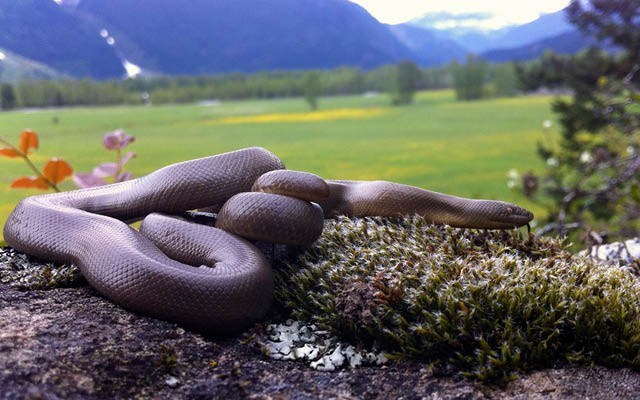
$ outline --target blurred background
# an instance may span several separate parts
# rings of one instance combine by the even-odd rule
[[[282,158],[289,169],[307,170],[328,178],[390,180],[461,196],[500,199],[518,203],[535,211],[534,230],[540,234],[570,235],[578,243],[637,235],[640,195],[638,180],[638,78],[640,42],[640,3],[631,0],[591,1],[546,0],[538,2],[371,0],[0,0],[0,138],[5,149],[0,160],[0,226],[20,198],[47,190],[68,190],[141,176],[167,164],[250,146],[264,146]],[[54,169],[51,159],[64,159],[68,169]]]

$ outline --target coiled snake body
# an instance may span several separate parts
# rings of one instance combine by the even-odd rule
[[[271,267],[258,249],[241,237],[297,245],[308,245],[320,235],[324,218],[342,214],[350,216],[420,214],[432,222],[462,227],[504,229],[522,226],[532,219],[531,213],[515,205],[498,201],[465,199],[389,182],[324,181],[315,175],[285,170],[282,161],[263,148],[249,148],[171,165],[134,180],[102,187],[29,197],[19,203],[4,225],[4,237],[8,244],[18,250],[44,259],[77,264],[91,285],[106,298],[132,311],[207,331],[221,333],[241,330],[264,317],[272,301],[273,279]],[[218,211],[216,228],[192,223],[169,215],[206,207]],[[145,218],[139,232],[123,222]]]

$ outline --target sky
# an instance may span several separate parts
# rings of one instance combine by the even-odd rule
[[[484,28],[497,28],[512,24],[519,24],[529,22],[537,18],[540,14],[554,12],[560,10],[568,5],[569,0],[535,0],[527,1],[505,0],[350,0],[361,5],[378,20],[385,23],[396,24],[420,17],[427,13],[446,12],[454,14],[481,13],[488,14],[487,18],[473,22]]]

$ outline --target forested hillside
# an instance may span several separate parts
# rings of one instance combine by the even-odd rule
[[[186,2],[170,0],[83,0],[77,10],[92,15],[123,44],[122,50],[132,62],[144,68],[170,74],[192,74],[233,71],[249,71],[283,69],[329,68],[344,65],[372,67],[410,57],[410,52],[382,25],[356,4],[343,0],[278,0],[241,0],[227,1],[193,0]]]
[[[582,32],[576,30],[563,33],[522,46],[514,48],[509,48],[487,51],[481,55],[484,59],[495,62],[516,61],[522,61],[531,60],[542,56],[545,52],[550,51],[560,54],[572,54],[584,49],[591,44],[595,44],[595,40],[591,40]]]
[[[31,60],[38,62],[63,73],[77,77],[106,78],[124,76],[124,70],[121,61],[113,49],[99,35],[95,27],[73,13],[50,0],[0,0],[0,47]]]

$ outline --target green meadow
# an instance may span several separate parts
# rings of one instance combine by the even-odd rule
[[[26,110],[0,113],[0,135],[15,144],[23,128],[32,128],[40,135],[40,148],[32,155],[36,165],[41,166],[53,155],[67,160],[76,171],[89,171],[100,162],[114,160],[115,155],[102,148],[102,137],[105,132],[120,128],[137,138],[129,148],[138,154],[127,166],[137,177],[171,163],[251,146],[262,146],[277,154],[290,169],[306,170],[327,178],[356,179],[384,179],[467,197],[493,198],[516,202],[539,212],[538,207],[507,187],[507,172],[512,168],[521,172],[542,170],[543,166],[535,151],[536,141],[547,140],[541,122],[555,119],[549,108],[551,97],[524,97],[466,102],[456,102],[452,91],[419,92],[415,104],[405,107],[392,107],[388,95],[321,98],[319,111],[310,112],[303,99],[287,99],[225,102],[206,105],[169,105],[155,106]],[[22,160],[0,158],[0,227],[19,199],[40,192],[8,189],[12,179],[31,173]],[[70,180],[62,184],[63,191],[73,189],[75,184]]]

